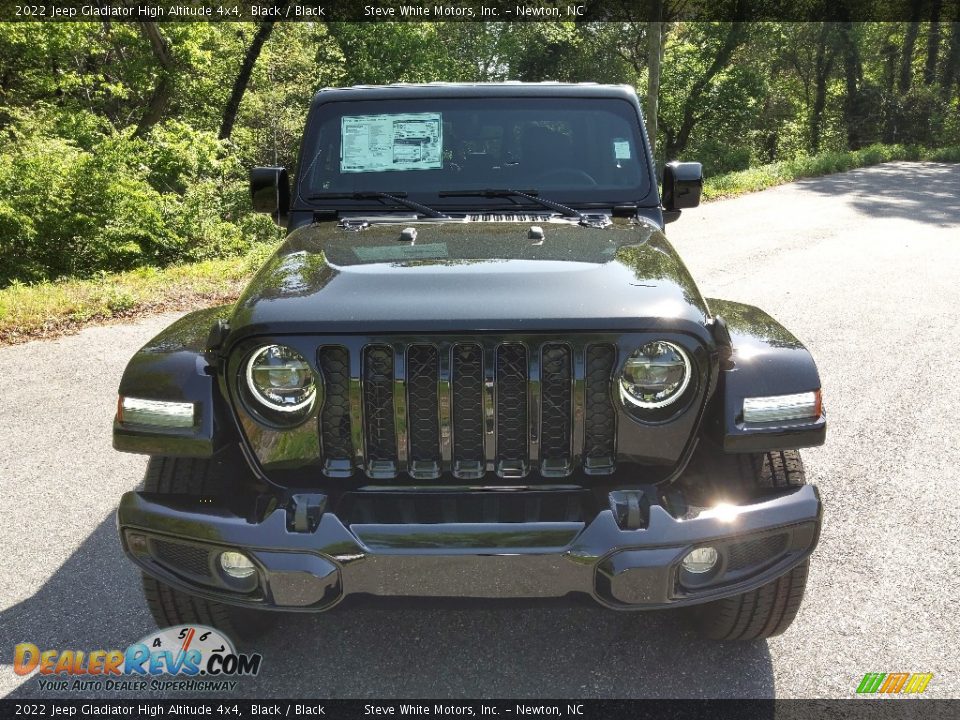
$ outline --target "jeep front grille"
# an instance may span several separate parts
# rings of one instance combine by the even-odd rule
[[[380,341],[349,349],[339,345],[321,345],[317,356],[324,383],[324,401],[318,420],[324,471],[330,477],[348,477],[359,467],[372,479],[392,479],[404,473],[414,480],[435,480],[447,471],[457,479],[476,480],[493,471],[501,478],[522,478],[535,470],[545,478],[568,477],[579,467],[591,474],[606,474],[614,471],[616,421],[610,389],[616,354],[613,344],[559,341],[537,342],[472,338],[463,340],[403,343]]]

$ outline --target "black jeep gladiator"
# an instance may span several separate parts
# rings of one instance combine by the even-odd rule
[[[618,611],[682,607],[703,634],[716,639],[759,639],[785,631],[798,612],[822,518],[817,488],[806,484],[798,448],[823,444],[826,428],[817,367],[805,347],[769,315],[749,305],[703,297],[664,234],[664,225],[699,203],[703,177],[698,163],[667,163],[660,191],[636,93],[627,86],[505,83],[405,85],[322,90],[311,104],[293,186],[282,167],[251,171],[252,203],[288,230],[286,239],[234,304],[189,313],[140,349],[123,374],[114,432],[115,449],[150,455],[143,488],[122,496],[117,521],[123,549],[142,571],[145,597],[158,624],[206,623],[243,637],[284,611],[327,611],[349,595],[540,598],[582,595]]]

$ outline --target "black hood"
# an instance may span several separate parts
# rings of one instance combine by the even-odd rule
[[[257,334],[387,332],[613,330],[668,329],[702,334],[708,310],[690,275],[660,229],[642,220],[617,218],[605,227],[588,227],[567,219],[533,218],[521,222],[473,221],[461,219],[375,223],[353,231],[331,222],[297,228],[257,274],[238,301],[230,324],[234,339]],[[416,240],[402,239],[406,227],[415,229]],[[530,231],[533,225],[542,228],[542,240]]]

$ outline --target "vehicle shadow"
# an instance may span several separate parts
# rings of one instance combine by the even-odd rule
[[[441,607],[435,602],[377,600],[357,603],[321,615],[283,614],[276,630],[247,648],[264,656],[260,676],[242,680],[233,697],[399,698],[523,698],[736,697],[771,698],[775,694],[771,657],[766,643],[706,643],[690,633],[676,612],[618,613],[588,604],[521,606],[480,601]],[[0,662],[12,666],[14,643],[30,642],[43,649],[123,649],[154,628],[139,591],[139,574],[121,553],[111,513],[34,595],[0,613],[0,633],[7,640],[0,649]],[[27,677],[8,696],[18,698],[43,697],[35,674]],[[126,697],[131,693],[102,691],[88,696]],[[82,693],[69,692],[59,697],[83,697]]]
[[[802,179],[795,182],[796,187],[832,197],[854,195],[848,202],[859,211],[875,217],[899,218],[944,227],[960,224],[960,163],[908,163],[910,170],[910,183],[904,183],[903,164],[896,162],[815,178]],[[865,182],[865,177],[869,177],[869,183]]]

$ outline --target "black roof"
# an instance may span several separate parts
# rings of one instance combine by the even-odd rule
[[[575,83],[541,82],[535,83],[503,82],[499,83],[449,83],[366,85],[338,88],[323,88],[316,94],[313,101],[314,105],[335,101],[455,97],[471,98],[496,97],[598,97],[619,98],[637,102],[636,92],[631,85],[610,85],[591,83]]]

